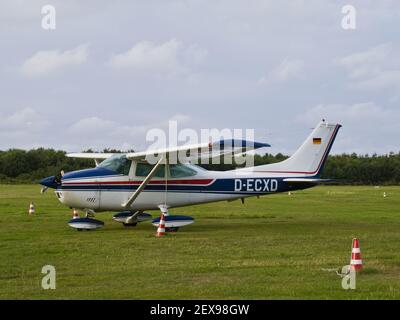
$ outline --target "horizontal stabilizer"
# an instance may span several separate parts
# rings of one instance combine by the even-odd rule
[[[307,183],[315,185],[318,184],[331,183],[336,181],[332,179],[327,179],[309,178],[286,178],[282,181],[285,182],[292,184],[302,184]]]

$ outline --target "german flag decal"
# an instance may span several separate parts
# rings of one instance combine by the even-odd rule
[[[313,138],[313,144],[321,144],[322,140],[321,138]]]

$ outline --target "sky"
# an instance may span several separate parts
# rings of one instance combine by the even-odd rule
[[[398,34],[400,27],[400,1],[349,0],[345,1],[295,0],[278,1],[256,0],[245,1],[227,0],[202,1],[194,0],[104,1],[0,0],[0,149],[49,147],[69,151],[109,148],[143,150],[149,145],[145,135],[153,128],[167,129],[170,121],[177,121],[179,129],[254,129],[255,139],[273,145],[267,152],[292,154],[322,118],[343,125],[332,150],[333,153],[384,153],[400,151],[400,46]],[[48,3],[55,8],[56,29],[46,30],[41,26],[47,12],[42,13],[42,7]],[[344,29],[342,23],[346,15],[342,10],[346,4],[355,8],[355,29]]]

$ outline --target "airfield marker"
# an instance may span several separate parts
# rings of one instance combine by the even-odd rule
[[[29,208],[28,212],[30,216],[31,215],[35,213],[35,207],[33,202],[30,202]]]
[[[358,272],[362,270],[362,264],[361,253],[359,245],[359,240],[356,238],[354,238],[352,242],[352,251],[351,255],[350,266],[351,270]]]
[[[165,229],[165,218],[163,213],[161,213],[161,215],[159,223],[157,230],[156,237],[160,237],[165,235],[166,234]]]

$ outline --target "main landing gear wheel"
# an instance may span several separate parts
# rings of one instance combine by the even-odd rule
[[[163,221],[164,219],[164,224],[165,232],[176,232],[180,229],[179,228],[190,224],[194,222],[194,218],[188,216],[176,215],[170,215],[168,212],[168,207],[165,205],[160,205],[159,207],[162,213]],[[161,217],[153,220],[152,223],[155,227],[159,228],[160,219]]]

